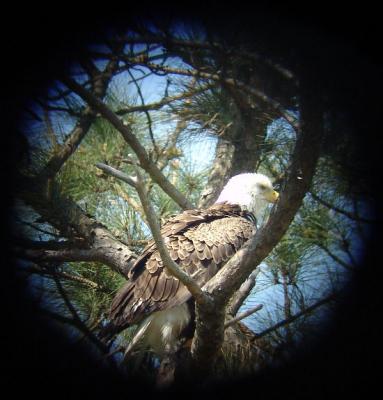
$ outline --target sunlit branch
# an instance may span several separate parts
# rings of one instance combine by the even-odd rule
[[[155,212],[148,198],[143,180],[138,169],[136,169],[137,178],[133,178],[107,165],[101,163],[97,163],[96,166],[108,174],[124,181],[134,188],[135,188],[140,198],[143,209],[154,239],[162,260],[168,271],[185,285],[196,300],[196,301],[204,304],[210,301],[209,300],[198,285],[190,276],[180,269],[178,265],[172,260],[166,248],[160,229]]]
[[[214,329],[210,328],[210,339],[214,334],[215,340],[201,340],[195,334],[192,345],[192,356],[201,363],[211,363],[220,348],[223,338],[218,331],[223,325],[223,316],[222,310],[235,292],[254,269],[259,265],[278,243],[286,232],[302,203],[303,199],[311,184],[320,152],[323,134],[323,111],[320,99],[312,95],[313,86],[310,80],[303,82],[301,90],[301,109],[302,127],[297,139],[291,159],[291,163],[285,185],[280,194],[278,202],[274,207],[266,224],[258,230],[245,246],[241,248],[215,276],[203,286],[203,290],[211,294],[215,305],[215,314],[209,314],[196,303],[197,326],[199,321],[209,320],[209,324],[214,325]]]
[[[150,159],[145,149],[137,138],[133,133],[130,126],[124,124],[115,113],[111,110],[99,99],[90,92],[85,89],[75,81],[69,78],[64,79],[65,84],[86,101],[93,108],[102,114],[122,135],[126,141],[131,147],[136,154],[140,162],[140,166],[147,171],[154,181],[178,204],[184,209],[190,209],[194,207],[187,198],[172,185],[155,164]]]

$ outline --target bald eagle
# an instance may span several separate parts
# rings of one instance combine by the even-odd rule
[[[231,178],[222,191],[215,204],[205,209],[187,210],[170,219],[163,225],[161,232],[171,258],[195,280],[201,287],[246,243],[256,230],[256,218],[268,202],[275,203],[279,194],[274,190],[270,179],[264,175],[256,173],[244,173]],[[128,275],[128,281],[118,292],[112,302],[109,314],[110,323],[106,328],[103,335],[108,338],[133,325],[139,325],[126,351],[127,355],[138,345],[150,348],[159,355],[176,349],[179,340],[194,322],[194,305],[192,297],[187,288],[168,272],[164,266],[154,241],[151,240],[135,262]]]

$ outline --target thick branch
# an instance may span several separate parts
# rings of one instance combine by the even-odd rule
[[[78,236],[85,240],[84,246],[80,249],[58,253],[47,253],[47,256],[53,258],[61,257],[61,261],[98,261],[107,265],[120,274],[126,276],[136,257],[134,253],[123,243],[114,237],[105,226],[86,214],[73,200],[57,195],[54,200],[46,199],[39,191],[35,180],[25,182],[25,191],[20,193],[24,201],[35,209],[37,213],[41,215],[42,219],[48,222],[54,227],[60,231],[63,236],[73,239],[74,237]],[[40,256],[45,256],[45,253],[40,253]]]
[[[41,179],[50,179],[54,177],[61,168],[62,166],[67,160],[74,152],[77,148],[87,133],[89,129],[95,118],[95,114],[87,107],[83,112],[76,125],[70,133],[65,141],[53,155],[44,167],[40,174]]]
[[[64,83],[87,102],[92,108],[96,110],[114,126],[121,134],[136,154],[140,162],[140,166],[146,171],[147,171],[154,181],[183,209],[193,208],[193,206],[182,193],[177,190],[167,179],[155,164],[150,159],[145,149],[134,134],[129,126],[125,126],[115,113],[106,106],[103,102],[72,79],[66,78]]]
[[[53,262],[51,261],[60,262],[87,261],[101,261],[102,255],[98,249],[79,249],[75,248],[67,249],[56,250],[44,249],[27,249],[16,247],[15,251],[18,256],[31,260],[34,260],[42,262]]]
[[[302,87],[301,108],[301,131],[296,143],[285,187],[281,192],[279,201],[272,211],[268,221],[241,250],[236,253],[229,261],[203,288],[211,294],[214,300],[216,313],[210,314],[197,304],[196,307],[197,327],[192,346],[193,357],[198,360],[199,365],[212,362],[221,345],[219,332],[210,331],[210,337],[214,336],[218,340],[208,340],[207,328],[204,332],[198,330],[198,321],[209,321],[210,328],[223,329],[224,309],[228,301],[246,278],[265,258],[280,240],[285,233],[302,203],[304,195],[309,189],[319,155],[323,128],[323,116],[321,104],[318,100],[317,93],[310,85]]]

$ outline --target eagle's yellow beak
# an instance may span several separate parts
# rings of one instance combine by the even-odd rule
[[[279,193],[278,192],[274,190],[270,190],[264,194],[264,198],[268,201],[272,203],[276,203],[279,197]]]

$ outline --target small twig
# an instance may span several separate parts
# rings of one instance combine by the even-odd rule
[[[293,322],[302,316],[306,314],[310,313],[316,309],[329,302],[334,300],[336,296],[332,294],[308,307],[305,309],[293,315],[289,318],[285,319],[281,321],[261,332],[255,334],[255,338],[258,339],[284,326]]]
[[[326,207],[351,219],[358,222],[369,223],[376,223],[377,221],[372,219],[366,218],[361,217],[345,210],[338,207],[326,201],[322,198],[320,197],[312,191],[310,191],[311,196],[318,202]]]
[[[160,101],[144,105],[130,106],[116,111],[116,114],[120,116],[130,113],[137,112],[143,112],[151,110],[158,110],[167,105],[174,102],[192,97],[197,94],[201,93],[210,89],[217,86],[217,82],[212,84],[207,84],[196,89],[193,89],[187,92],[183,92],[177,95],[169,97],[165,97]]]
[[[158,147],[155,141],[154,135],[152,127],[152,120],[149,111],[150,110],[144,109],[143,113],[144,112],[146,116],[148,124],[149,135],[153,145],[154,150],[157,156],[157,159],[159,156],[159,152]],[[139,98],[140,96],[141,104],[144,108],[146,104],[146,103],[140,87],[130,70],[128,68],[128,73],[132,79],[137,91]]]
[[[109,175],[110,175],[125,182],[131,186],[135,188],[136,188],[137,182],[136,183],[136,178],[130,176],[110,166],[103,163],[95,163],[96,167],[100,169]]]
[[[330,251],[327,247],[320,243],[316,243],[316,245],[324,251],[336,262],[344,268],[349,271],[353,271],[355,268],[347,263]]]
[[[43,275],[48,275],[52,277],[55,275],[66,280],[77,282],[83,285],[102,292],[107,293],[111,293],[107,289],[101,286],[97,283],[81,276],[69,274],[65,272],[54,271],[34,265],[29,268],[29,272],[38,274]]]
[[[224,329],[226,329],[230,326],[231,326],[237,322],[249,316],[263,308],[263,306],[264,305],[260,304],[247,310],[241,313],[234,318],[230,320],[224,324]]]

